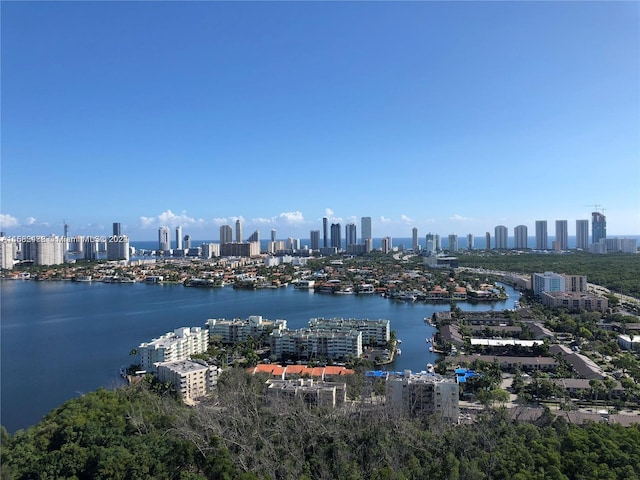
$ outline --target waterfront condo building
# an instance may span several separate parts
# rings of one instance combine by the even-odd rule
[[[347,332],[352,330],[356,330],[362,332],[362,346],[386,346],[390,339],[390,321],[386,319],[376,319],[378,320],[348,318],[350,319],[338,318],[329,319],[318,317],[320,318],[312,318],[309,322],[309,328],[318,331],[326,331]]]
[[[129,237],[124,235],[114,236],[107,239],[107,260],[122,260],[129,261],[130,255],[130,248]]]
[[[286,320],[281,320],[269,321],[263,318],[259,315],[253,315],[245,319],[236,318],[231,320],[223,319],[207,319],[206,326],[208,327],[210,338],[218,335],[221,339],[222,343],[231,344],[244,341],[250,338],[256,338],[265,337],[274,330],[286,330],[287,327]]]
[[[328,406],[334,408],[344,404],[347,398],[346,394],[347,392],[346,383],[330,382],[321,381],[313,379],[300,379],[293,380],[273,379],[268,379],[265,384],[265,396],[267,403],[272,403],[277,406],[281,406],[281,400],[300,401],[308,405],[319,406]]]
[[[350,223],[345,226],[345,232],[346,246],[355,245],[358,243],[357,240],[357,231],[356,224],[354,223]]]
[[[473,250],[474,248],[474,239],[473,234],[469,233],[467,236],[467,249],[469,250]]]
[[[517,225],[514,230],[514,248],[520,250],[528,248],[528,229],[526,225]]]
[[[318,230],[311,230],[310,233],[310,249],[315,251],[319,250],[320,246],[320,231]]]
[[[536,250],[548,250],[548,245],[547,220],[537,220],[535,223]]]
[[[305,359],[320,358],[343,361],[352,357],[359,358],[362,354],[362,332],[355,330],[344,332],[339,332],[305,329],[275,331],[271,335],[271,353],[279,359],[289,357]]]
[[[188,359],[192,355],[205,352],[208,348],[209,330],[198,327],[181,327],[165,334],[147,343],[141,343],[138,348],[138,353],[141,369],[155,372],[156,368],[154,364],[161,362],[174,362]]]
[[[158,250],[163,251],[170,251],[171,249],[170,231],[169,227],[161,226],[158,232]]]
[[[486,232],[485,235],[485,248],[486,250],[490,250],[491,248],[491,237],[490,232]]]
[[[495,249],[501,250],[508,249],[508,230],[506,226],[502,225],[497,225],[494,230],[495,240]]]
[[[242,225],[240,219],[237,219],[235,224],[236,238],[236,242],[240,243],[243,241],[242,238]]]
[[[156,365],[157,369],[156,376],[161,382],[167,382],[172,384],[179,395],[184,402],[189,405],[193,405],[199,399],[204,397],[212,391],[217,382],[218,373],[218,368],[214,366],[208,366],[207,364],[189,360],[181,360],[183,361],[165,362],[161,362]]]
[[[340,223],[332,223],[330,228],[331,238],[331,242],[330,246],[337,249],[339,252],[342,248],[341,231],[341,227]]]
[[[415,226],[412,230],[412,249],[415,253],[419,251],[418,230]]]
[[[458,239],[456,234],[450,234],[448,237],[448,248],[449,252],[457,252],[458,250]]]

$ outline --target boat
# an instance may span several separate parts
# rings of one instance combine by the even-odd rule
[[[434,351],[433,346],[429,346],[429,352],[433,352]]]
[[[431,342],[431,338],[427,337],[426,339],[425,337],[425,342],[428,343],[430,343]]]
[[[396,355],[401,355],[402,352],[401,349],[397,348],[399,349],[396,349]]]
[[[400,339],[398,339],[396,340],[398,344],[401,344],[402,342],[402,340]]]
[[[361,286],[357,293],[360,294],[371,294],[375,293],[375,289],[373,285],[369,284],[365,284]]]
[[[427,371],[430,373],[434,373],[434,365],[430,363],[427,363]]]

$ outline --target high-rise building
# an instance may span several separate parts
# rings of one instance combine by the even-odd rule
[[[565,278],[563,275],[552,272],[545,272],[543,273],[534,273],[532,276],[532,287],[535,295],[539,296],[544,292],[565,292]]]
[[[473,250],[474,248],[474,239],[473,234],[469,233],[467,236],[467,249],[469,250]]]
[[[260,242],[260,237],[259,230],[255,230],[251,236],[247,239],[247,242]]]
[[[240,219],[238,219],[235,224],[236,236],[236,241],[237,243],[241,243],[242,241],[242,225]]]
[[[188,234],[184,236],[184,249],[187,250],[191,248],[192,247],[190,234],[189,236]]]
[[[568,224],[567,220],[555,220],[555,246],[554,250],[568,250]]]
[[[89,236],[85,237],[83,247],[84,255],[84,259],[90,261],[94,261],[98,260],[98,252],[99,246],[96,238]]]
[[[501,250],[508,249],[508,231],[507,227],[503,225],[495,226],[494,232],[495,238],[495,249]]]
[[[592,212],[592,244],[600,243],[600,239],[607,239],[606,226],[606,219],[605,215],[598,212]]]
[[[490,232],[486,232],[485,235],[485,248],[486,250],[490,250],[491,248],[491,237]]]
[[[329,246],[328,243],[328,218],[324,216],[323,221],[323,247],[326,248]]]
[[[310,246],[311,250],[319,250],[320,246],[320,231],[318,230],[311,230],[310,233]]]
[[[435,242],[435,244],[436,252],[440,252],[442,251],[441,238],[439,234],[435,234],[434,238]]]
[[[382,252],[386,254],[392,251],[392,241],[391,237],[384,237],[382,240]]]
[[[233,241],[233,232],[231,226],[227,225],[222,225],[220,228],[220,243],[221,245],[234,242]]]
[[[514,230],[514,245],[515,249],[528,249],[528,229],[526,225],[517,225]]]
[[[367,239],[372,240],[372,228],[371,217],[361,217],[361,227],[362,243],[365,244]]]
[[[119,236],[122,234],[121,231],[121,224],[116,222],[114,222],[113,225],[113,235],[115,236]],[[67,235],[65,231],[65,233],[65,238]],[[66,224],[65,227],[68,227]]]
[[[547,250],[548,248],[547,220],[538,220],[535,222],[536,238],[536,250]]]
[[[345,226],[345,232],[346,246],[353,245],[357,244],[357,231],[356,224],[354,223],[350,223]]]
[[[435,235],[430,232],[426,235],[425,241],[426,239],[426,250],[429,255],[435,254],[436,250]]]
[[[576,220],[576,249],[588,250],[589,246],[589,222],[586,218],[585,220]]]
[[[271,241],[274,242],[276,241],[276,231],[277,230],[273,229],[271,231]]]
[[[449,252],[457,252],[458,250],[458,242],[457,235],[455,234],[450,234],[448,237],[448,248]]]
[[[158,249],[162,251],[167,251],[171,250],[170,229],[166,226],[160,226],[159,229],[159,240]]]
[[[342,241],[341,240],[341,227],[340,223],[332,223],[330,228],[331,236],[331,244],[330,246],[341,250]]]
[[[176,243],[176,249],[180,250],[183,249],[183,244],[182,227],[178,226],[175,231]]]
[[[414,252],[418,252],[419,250],[418,233],[418,229],[415,227],[413,227],[412,232],[412,248]]]

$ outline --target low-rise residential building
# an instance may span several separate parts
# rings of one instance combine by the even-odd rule
[[[277,400],[285,399],[293,401],[297,400],[303,402],[308,405],[338,407],[346,402],[346,384],[337,382],[326,382],[313,379],[301,379],[294,380],[270,379],[265,382],[265,394],[267,402],[273,403]]]
[[[287,326],[286,320],[279,320],[271,321],[264,319],[259,315],[251,315],[245,320],[237,318],[232,320],[222,319],[208,319],[206,325],[208,328],[210,337],[218,336],[222,337],[222,343],[228,344],[245,341],[250,338],[257,338],[265,336],[276,330],[286,330]]]
[[[457,421],[459,414],[459,387],[454,378],[448,378],[427,372],[413,373],[407,370],[403,372],[388,372],[386,379],[386,397],[387,405],[396,413],[413,417],[417,416],[438,415],[449,421]]]
[[[550,307],[556,308],[563,307],[571,311],[578,311],[583,310],[605,312],[608,307],[608,299],[604,297],[599,297],[591,294],[568,292],[543,292],[540,297],[543,304]]]
[[[359,358],[362,354],[362,332],[355,330],[338,332],[307,329],[300,329],[296,330],[274,330],[271,335],[271,351],[277,358],[290,357],[306,359],[317,358],[323,358],[335,360],[346,360],[351,357]]]
[[[156,363],[156,376],[162,382],[168,382],[172,384],[184,402],[188,404],[193,404],[194,402],[210,393],[216,384],[219,372],[217,367],[194,361],[188,360],[171,362],[162,362]]]
[[[362,342],[363,346],[385,346],[390,339],[390,321],[385,319],[372,320],[368,319],[340,318],[327,319],[323,318],[312,318],[309,322],[309,328],[313,330],[321,331],[344,331],[356,330],[362,332]]]
[[[582,378],[601,380],[607,377],[606,375],[600,366],[597,365],[594,361],[582,354],[575,352],[565,345],[559,344],[550,346],[550,353],[554,355],[560,354],[571,366],[576,375]]]
[[[445,360],[448,364],[455,365],[471,364],[476,360],[492,363],[497,361],[502,371],[512,372],[519,368],[525,371],[533,371],[537,370],[547,372],[555,371],[557,367],[557,362],[555,358],[548,357],[532,356],[526,357],[522,356],[490,355],[458,355],[456,356],[447,356]]]
[[[140,344],[138,348],[139,363],[142,370],[155,372],[155,364],[161,362],[174,362],[188,359],[192,355],[202,353],[208,349],[209,331],[198,327],[181,327],[152,340],[151,342]]]
[[[292,365],[282,366],[278,364],[259,364],[246,370],[252,374],[267,374],[273,378],[284,380],[288,380],[302,378],[313,378],[317,380],[328,381],[339,381],[349,375],[353,375],[356,371],[340,366],[309,367],[305,365]]]

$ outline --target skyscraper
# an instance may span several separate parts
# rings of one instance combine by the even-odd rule
[[[236,241],[237,243],[241,243],[242,241],[242,225],[240,219],[236,220],[235,228],[236,232]]]
[[[418,235],[418,230],[415,226],[412,230],[412,248],[414,252],[418,252],[419,248]]]
[[[606,228],[606,219],[605,215],[598,212],[592,212],[592,243],[599,243],[601,239],[607,239]]]
[[[348,223],[345,228],[345,232],[346,246],[353,245],[357,244],[357,231],[356,224],[354,223]]]
[[[486,232],[485,235],[485,248],[486,250],[490,250],[491,248],[491,237],[490,232]]]
[[[114,222],[113,225],[113,235],[116,236],[120,236],[121,234],[121,224],[116,222]],[[65,231],[65,237],[67,236]],[[66,225],[65,226],[66,228]]]
[[[528,249],[528,229],[526,225],[517,225],[514,230],[514,245],[515,249]]]
[[[234,242],[233,241],[233,234],[231,226],[227,225],[222,225],[220,228],[220,243],[221,245]]]
[[[568,250],[568,224],[567,220],[555,220],[555,250]]]
[[[367,239],[372,240],[372,228],[371,217],[361,217],[361,227],[362,243],[365,244]]]
[[[177,226],[175,231],[176,241],[176,249],[181,250],[183,247],[183,241],[182,230],[181,226]]]
[[[494,230],[495,240],[495,248],[500,250],[501,249],[508,249],[508,230],[506,226],[502,225],[497,225]]]
[[[166,226],[160,226],[159,229],[159,244],[158,249],[162,251],[167,251],[171,250],[170,229]]]
[[[535,222],[536,238],[536,250],[548,250],[547,220],[538,220]]]
[[[474,248],[474,239],[473,234],[469,233],[467,236],[467,249],[469,250],[473,250]]]
[[[426,249],[428,254],[430,255],[435,253],[436,251],[436,247],[435,236],[430,231],[426,236],[425,241],[426,239]]]
[[[588,250],[589,246],[589,220],[576,220],[576,249]]]
[[[458,242],[457,235],[455,234],[450,234],[448,237],[448,250],[451,252],[457,252],[458,250]]]
[[[273,229],[271,231],[271,240],[272,242],[276,241],[276,231],[277,230]]]
[[[341,251],[342,240],[341,242],[341,227],[340,223],[333,224],[332,222],[330,229],[331,233],[331,247],[334,247]]]
[[[318,230],[311,230],[310,233],[310,246],[311,250],[319,250],[320,246],[320,231]]]
[[[324,216],[323,221],[323,247],[326,248],[328,247],[328,218]]]

